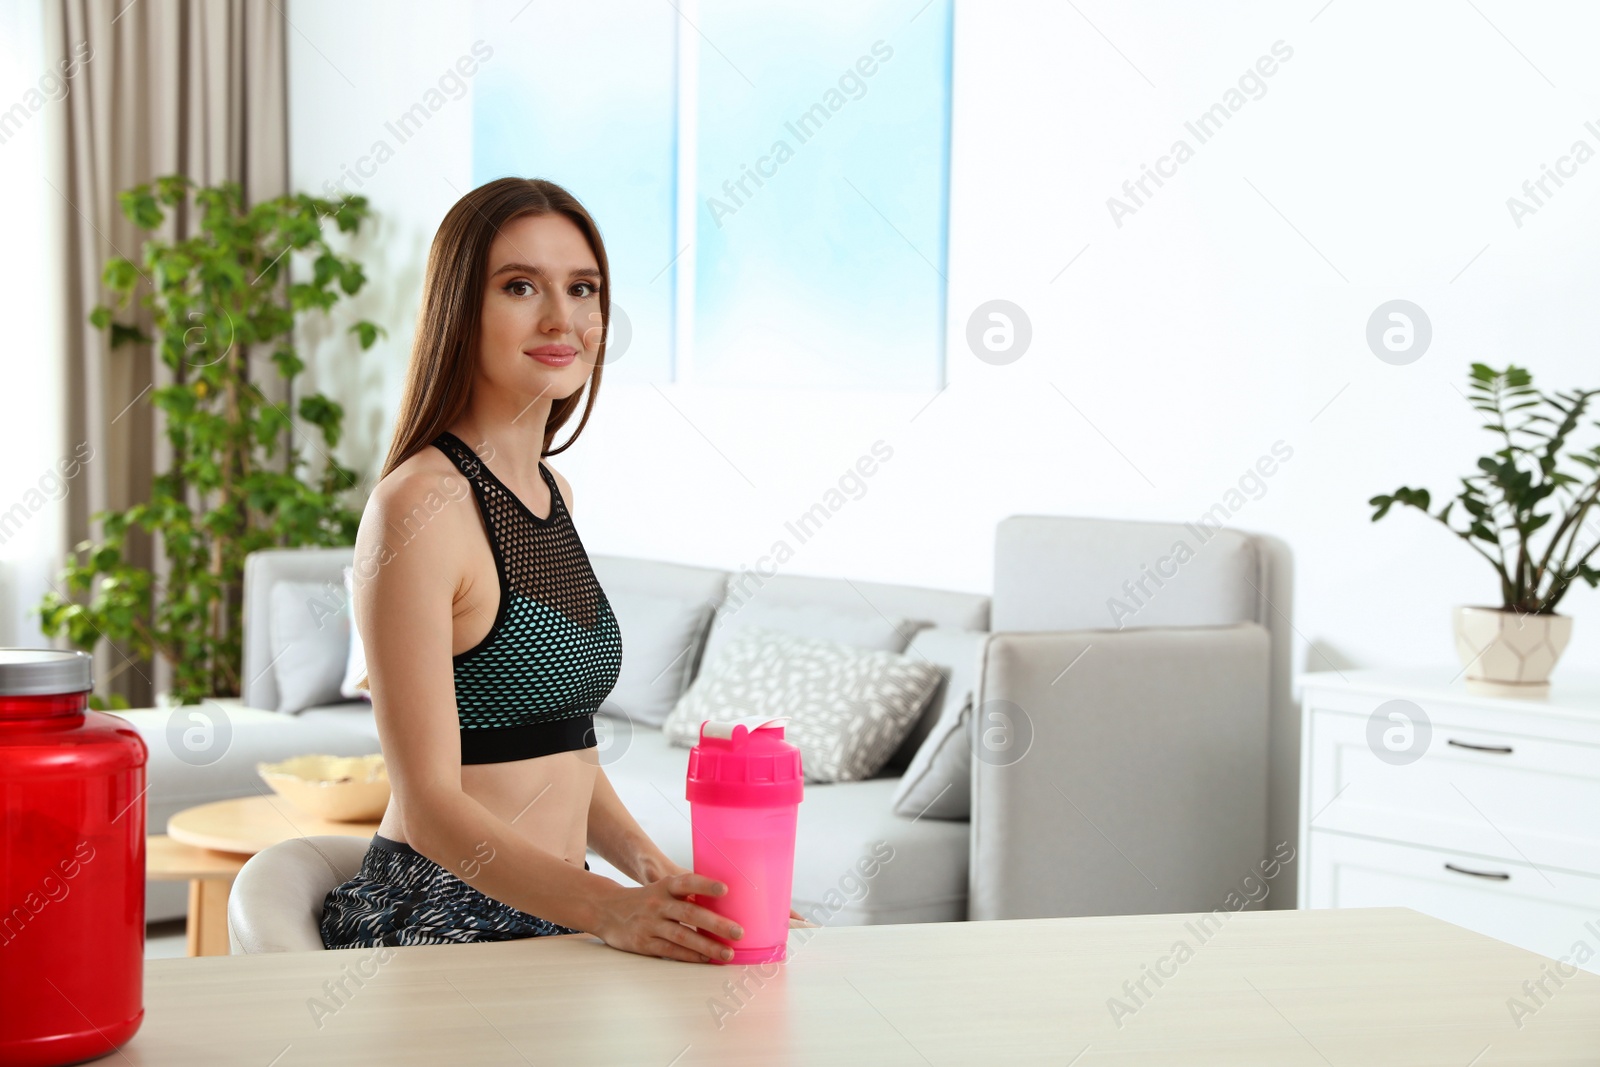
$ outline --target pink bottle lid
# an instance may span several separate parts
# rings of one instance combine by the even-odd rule
[[[699,741],[690,751],[685,795],[688,800],[728,807],[766,807],[800,803],[803,793],[803,774],[800,749],[783,738],[787,717],[748,717],[730,721],[702,720]]]

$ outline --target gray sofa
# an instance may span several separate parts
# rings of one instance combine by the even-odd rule
[[[970,643],[975,659],[958,673],[972,680],[970,817],[964,820],[897,815],[890,801],[917,743],[937,716],[940,694],[897,757],[875,779],[807,786],[799,820],[793,899],[803,913],[836,925],[1216,909],[1295,823],[1298,740],[1288,684],[1290,571],[1287,548],[1270,537],[1177,524],[1017,515],[996,528],[993,595],[782,573],[768,578],[647,559],[597,555],[591,561],[608,596],[635,594],[714,605],[713,623],[752,604],[797,611],[868,607],[885,618],[983,634]],[[617,719],[605,763],[606,773],[641,826],[678,862],[691,866],[690,827],[683,792],[688,750],[667,744],[659,729]],[[245,566],[244,706],[275,709],[279,695],[267,634],[268,590],[279,580],[339,583],[350,548],[256,552]],[[377,733],[370,706],[360,702],[314,707],[283,718],[321,751],[377,751]],[[152,778],[152,811],[176,783]],[[591,853],[591,867],[625,882],[626,878]],[[1294,900],[1292,873],[1280,875],[1281,899]],[[261,791],[260,782],[240,780],[231,796]],[[1193,547],[1180,563],[1169,558],[1179,540]],[[699,669],[704,637],[685,655]],[[1113,621],[1112,597],[1134,612]]]

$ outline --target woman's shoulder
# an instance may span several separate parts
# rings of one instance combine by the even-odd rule
[[[370,521],[374,529],[392,537],[396,532],[408,531],[414,536],[419,525],[437,520],[449,526],[476,522],[471,485],[453,461],[440,450],[431,446],[414,453],[381,478],[369,497],[363,513],[363,527]]]
[[[440,494],[455,498],[470,497],[470,485],[455,462],[440,449],[429,445],[412,454],[380,479],[369,499],[389,505],[414,505],[422,502],[431,495]]]

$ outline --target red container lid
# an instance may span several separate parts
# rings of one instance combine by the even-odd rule
[[[787,717],[748,717],[730,721],[702,720],[699,743],[690,750],[685,797],[690,801],[733,807],[765,807],[800,803],[803,795],[803,773],[800,749],[783,739]]]

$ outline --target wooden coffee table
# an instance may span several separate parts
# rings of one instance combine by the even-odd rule
[[[180,811],[168,820],[167,834],[147,837],[147,876],[155,880],[188,881],[187,952],[189,956],[228,955],[227,907],[233,879],[249,857],[277,843],[294,838],[321,835],[369,837],[378,830],[379,822],[334,822],[306,813],[273,793],[213,802]]]

